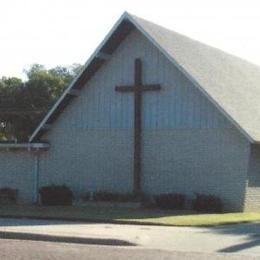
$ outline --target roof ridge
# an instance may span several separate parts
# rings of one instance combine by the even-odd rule
[[[95,73],[106,60],[104,56],[112,54],[117,47],[134,28],[140,31],[155,47],[159,49],[173,65],[177,67],[226,118],[251,142],[260,142],[260,101],[260,67],[248,61],[199,41],[149,21],[126,12],[124,12],[109,33],[86,62],[82,71],[73,81],[50,110],[32,134],[29,140],[31,143],[43,133],[44,126],[52,123],[67,104],[66,101],[72,97],[71,88],[80,89]]]
[[[206,47],[225,55],[240,60],[241,62],[245,62],[253,66],[254,66],[260,70],[260,65],[257,64],[244,58],[242,58],[236,55],[223,50],[219,48],[203,42],[197,39],[195,39],[179,32],[163,26],[159,24],[155,23],[151,21],[135,15],[128,13],[130,12],[125,12],[126,15],[130,16],[134,19],[137,19],[142,21],[146,23],[148,23],[161,29],[169,32],[179,36],[180,37],[184,38],[189,41],[197,43],[202,46],[205,47]]]

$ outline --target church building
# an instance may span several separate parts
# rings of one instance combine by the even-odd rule
[[[18,189],[18,198],[20,203],[32,203],[38,201],[38,191],[43,186],[54,184],[64,184],[71,188],[77,199],[87,192],[104,191],[153,195],[164,193],[182,193],[191,198],[197,193],[216,195],[222,199],[225,209],[229,211],[256,210],[260,208],[260,67],[219,50],[127,13],[124,13],[86,63],[81,72],[67,88],[32,134],[28,143],[0,143],[0,187],[9,187]]]

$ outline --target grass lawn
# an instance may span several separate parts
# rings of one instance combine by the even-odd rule
[[[31,206],[0,206],[0,217],[24,217],[39,218],[60,219],[67,220],[90,221],[104,222],[125,223],[145,224],[162,225],[185,226],[204,226],[215,225],[250,222],[260,222],[260,213],[236,213],[214,214],[199,214],[177,211],[165,211],[154,209],[137,209],[115,208],[87,207],[67,207],[57,206],[53,207]]]

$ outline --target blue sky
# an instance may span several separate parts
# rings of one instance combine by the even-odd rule
[[[237,0],[219,0],[215,1],[203,0],[162,0],[158,1],[146,0],[62,0],[0,0],[0,76],[13,76],[24,77],[23,70],[27,68],[34,63],[39,63],[44,65],[48,68],[58,65],[68,65],[74,63],[84,63],[123,12],[127,11],[160,24],[171,29],[246,59],[260,65],[260,1],[254,0],[241,1]]]

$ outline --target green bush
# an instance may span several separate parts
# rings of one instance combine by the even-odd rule
[[[212,195],[199,194],[197,193],[195,198],[192,202],[192,208],[197,211],[208,212],[214,212],[218,213],[223,211],[223,205],[222,201],[219,197]]]
[[[186,197],[184,194],[176,193],[163,193],[165,194],[161,194],[154,196],[155,204],[156,202],[157,207],[164,209],[184,209],[185,205]]]
[[[72,205],[73,195],[72,191],[66,186],[64,185],[49,185],[51,186],[46,186],[41,188],[39,192],[41,197],[41,202],[42,204],[47,206],[58,205],[63,205],[67,206],[68,205]]]
[[[8,187],[5,187],[0,189],[0,202],[3,203],[17,203],[17,197],[18,191],[17,189],[13,189]]]
[[[83,194],[82,199],[84,201],[89,201],[91,198],[91,193],[89,192],[87,192]]]
[[[102,191],[98,191],[93,194],[93,200],[95,201],[99,201],[116,202],[132,202],[139,201],[139,197],[138,196],[131,193],[122,193],[112,192]]]

